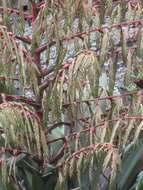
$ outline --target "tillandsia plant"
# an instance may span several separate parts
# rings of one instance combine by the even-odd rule
[[[143,137],[143,90],[136,87],[132,80],[133,76],[138,76],[141,84],[142,80],[143,60],[143,0],[136,0],[120,1],[104,0],[100,1],[92,0],[33,0],[25,1],[0,0],[0,7],[0,177],[0,190],[7,190],[72,190],[76,189],[85,190],[128,190],[134,183],[136,177],[142,169]],[[129,90],[124,93],[119,91],[121,85]]]

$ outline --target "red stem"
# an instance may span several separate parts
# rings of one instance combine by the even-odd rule
[[[21,101],[25,103],[29,104],[36,108],[38,108],[40,105],[38,102],[31,98],[22,97],[22,96],[11,95],[7,95],[5,94],[7,101]],[[3,93],[0,93],[0,97],[2,94]]]
[[[71,36],[64,39],[62,40],[64,41],[71,40],[77,37],[81,37],[82,35],[86,35],[90,33],[100,31],[98,32],[105,30],[105,29],[109,29],[117,27],[120,27],[132,24],[140,23],[143,22],[143,19],[137,19],[139,20],[135,20],[127,21],[116,24],[111,25],[98,28],[89,30],[83,32],[77,33]]]
[[[75,157],[75,158],[79,155],[81,154],[79,153],[86,152],[89,150],[93,150],[92,149],[94,150],[101,146],[106,148],[106,151],[111,150],[113,152],[117,151],[117,147],[116,149],[113,144],[109,143],[99,143],[97,144],[93,144],[89,146],[81,148],[81,149],[73,153],[64,161],[58,164],[57,164],[56,168],[60,167],[64,165],[65,167],[65,164],[69,164],[68,163],[71,159]]]
[[[7,9],[10,14],[15,13],[19,15],[19,14],[22,12],[16,9],[8,8]],[[25,18],[30,19],[32,19],[32,15],[28,12],[24,12],[23,15],[24,13]],[[0,10],[3,10],[5,8],[2,6],[0,6]]]
[[[0,151],[6,152],[8,152],[6,151],[11,152],[15,154],[16,151],[17,153],[18,154],[22,153],[30,155],[30,153],[28,153],[28,152],[15,149],[9,148],[0,147]]]
[[[19,78],[17,77],[10,77],[0,76],[0,80],[4,80],[9,79],[19,81]]]
[[[74,132],[66,136],[60,138],[54,139],[50,141],[47,142],[47,144],[53,143],[59,141],[59,140],[66,141],[69,139],[71,138],[69,137],[74,137],[78,135],[79,133],[81,134],[87,132],[89,132],[91,130],[93,131],[97,128],[103,126],[107,126],[105,127],[109,126],[106,124],[116,121],[121,121],[135,119],[139,119],[143,120],[143,117],[139,116],[141,117],[134,116],[130,116],[132,117],[128,117],[120,118],[122,117],[112,119],[112,120],[105,121],[95,126],[90,127],[80,131]]]
[[[36,19],[39,11],[38,7],[38,3],[36,3],[32,0],[31,0],[32,12],[32,22],[33,24]]]
[[[102,32],[106,29],[112,29],[110,28],[120,27],[132,24],[140,23],[143,22],[143,19],[137,19],[139,20],[135,20],[127,21],[116,24],[111,25],[98,28],[90,30],[85,31],[83,32],[77,33],[69,37],[65,38],[62,40],[61,39],[61,43],[65,41],[73,40],[75,38],[80,37],[84,35],[86,35],[90,33],[97,32]],[[54,41],[49,44],[45,43],[36,49],[36,52],[39,53],[43,52],[47,47],[47,45],[51,46],[55,44],[56,42]]]
[[[143,90],[137,90],[135,91],[134,91],[126,93],[113,96],[109,96],[101,98],[97,98],[89,99],[81,101],[75,101],[71,103],[67,104],[63,104],[63,107],[67,107],[73,104],[74,103],[79,104],[83,103],[92,102],[103,100],[109,100],[121,98],[127,96],[131,96],[136,94],[139,95],[143,95]]]

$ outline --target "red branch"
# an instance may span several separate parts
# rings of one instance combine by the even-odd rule
[[[90,132],[91,130],[93,131],[97,128],[102,126],[106,127],[105,126],[107,127],[109,125],[106,125],[112,122],[119,121],[121,121],[134,119],[138,119],[143,120],[143,117],[139,116],[141,117],[136,116],[133,116],[129,117],[121,117],[115,118],[111,120],[105,121],[95,126],[90,127],[83,130],[71,133],[68,135],[60,138],[54,139],[50,141],[47,142],[47,144],[53,143],[54,142],[59,141],[61,140],[65,142],[69,139],[71,138],[69,137],[74,137],[78,135],[79,133],[81,134],[86,132]]]
[[[115,146],[113,144],[109,143],[100,143],[96,144],[93,144],[89,146],[81,148],[81,149],[73,153],[64,161],[56,166],[57,168],[63,166],[64,165],[65,167],[65,164],[69,164],[68,163],[72,158],[76,157],[82,153],[86,152],[90,150],[94,150],[98,148],[99,147],[103,147],[101,148],[105,147],[106,149],[106,151],[111,150],[113,152],[117,151],[117,147],[116,149]]]
[[[20,15],[21,11],[17,10],[18,9],[7,8],[7,10],[10,14],[15,13],[19,15]],[[32,19],[33,18],[31,14],[29,12],[25,12],[23,13],[25,17],[25,18],[30,19]],[[0,5],[0,10],[4,10],[5,7],[1,6]]]
[[[106,29],[112,29],[110,28],[120,27],[132,24],[140,23],[143,22],[143,19],[137,19],[139,20],[135,20],[127,21],[116,24],[111,25],[98,28],[90,30],[85,31],[83,32],[77,33],[71,36],[64,39],[62,40],[64,41],[71,40],[77,37],[81,37],[82,35],[86,35],[93,32],[97,32],[98,30],[98,32],[102,31]]]
[[[117,27],[122,27],[128,25],[139,23],[143,22],[143,19],[137,19],[139,20],[135,20],[127,21],[116,24],[111,25],[98,28],[90,30],[85,31],[83,32],[77,33],[69,37],[65,38],[62,40],[61,39],[61,43],[65,41],[73,40],[75,38],[79,37],[79,38],[84,35],[87,35],[94,32],[102,32],[106,29],[109,29]],[[46,49],[47,45],[47,43],[44,43],[44,44],[37,48],[36,52],[39,53],[40,53]],[[50,46],[55,44],[56,42],[54,41],[50,43]]]
[[[28,36],[20,36],[16,35],[11,32],[7,32],[7,34],[11,37],[22,41],[28,44],[31,44],[32,39]],[[3,35],[0,31],[0,36],[4,36]]]
[[[36,3],[32,0],[30,0],[32,9],[32,24],[36,19],[39,11],[38,7],[38,3]]]
[[[36,102],[38,101],[36,101],[32,98],[28,98],[20,96],[12,95],[6,95],[5,93],[6,100],[9,101],[21,101],[30,105],[34,107],[38,107],[41,105]],[[2,94],[4,93],[0,93],[0,97]]]
[[[97,100],[97,102],[101,100],[109,100],[121,98],[127,96],[131,96],[136,94],[137,95],[143,95],[143,90],[135,90],[137,91],[133,91],[126,93],[113,96],[109,96],[101,98],[97,98],[89,99],[81,101],[77,100],[79,101],[75,101],[71,103],[67,104],[63,104],[63,107],[67,107],[73,104],[74,102],[74,104],[78,104],[90,102],[96,102]]]
[[[19,78],[17,77],[10,77],[0,76],[0,80],[4,80],[9,79],[19,81]]]
[[[12,34],[11,35],[12,37],[22,41],[28,44],[31,44],[32,39],[28,36],[20,36]]]
[[[28,152],[15,149],[10,148],[0,147],[0,151],[5,152],[10,152],[14,154],[15,155],[22,153],[30,155],[30,153],[28,153]]]

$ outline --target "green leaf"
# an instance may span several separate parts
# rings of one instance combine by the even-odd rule
[[[120,190],[125,189],[123,190],[128,190],[129,186],[131,185],[132,181],[139,171],[142,166],[143,162],[142,164],[141,160],[143,152],[143,145],[141,142],[136,148],[131,151],[131,149],[129,155],[123,159],[122,163],[122,167],[120,173],[118,174],[117,183],[118,189]],[[127,154],[126,152],[125,156]]]

